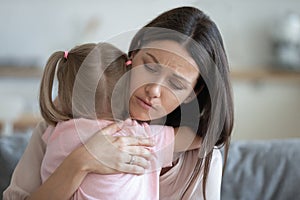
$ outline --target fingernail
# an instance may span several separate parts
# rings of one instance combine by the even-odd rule
[[[145,127],[149,127],[148,123],[143,123],[144,128]]]

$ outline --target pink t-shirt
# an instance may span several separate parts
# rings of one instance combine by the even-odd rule
[[[150,162],[150,167],[144,175],[136,175],[123,173],[111,175],[101,175],[91,173],[87,175],[74,195],[72,199],[94,199],[129,200],[133,200],[137,199],[142,200],[152,200],[159,199],[159,176],[161,168],[173,165],[172,164],[174,145],[174,131],[172,127],[155,125],[146,126],[135,123],[125,124],[122,130],[113,135],[138,136],[152,137],[155,142],[155,146],[150,148],[153,153],[153,158]],[[47,145],[46,152],[42,162],[41,171],[41,176],[43,182],[49,177],[62,162],[74,149],[83,144],[97,131],[112,123],[111,121],[103,120],[91,120],[81,118],[59,123],[54,127],[50,125],[43,136],[43,139]],[[108,154],[111,152],[104,152]]]

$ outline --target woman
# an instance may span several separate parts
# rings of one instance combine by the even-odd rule
[[[160,15],[139,31],[133,39],[129,51],[129,55],[132,60],[131,87],[132,91],[129,103],[130,114],[135,118],[143,121],[151,119],[161,119],[167,114],[165,125],[177,127],[183,125],[191,127],[203,141],[201,148],[189,151],[174,157],[173,167],[162,169],[160,184],[160,199],[220,199],[220,193],[222,160],[220,153],[214,146],[224,146],[227,151],[233,124],[233,107],[229,75],[228,63],[221,36],[215,24],[197,8],[183,7],[168,11]],[[33,135],[30,143],[14,172],[11,184],[4,194],[4,199],[42,199],[50,197],[54,199],[68,199],[76,190],[86,175],[90,173],[108,174],[122,172],[141,174],[147,166],[151,154],[144,150],[143,146],[152,146],[151,141],[143,138],[120,137],[114,138],[106,135],[116,132],[121,128],[114,124],[103,129],[92,137],[85,145],[74,150],[42,186],[39,174],[40,164],[44,155],[45,146],[41,139],[41,134],[45,129],[46,124],[40,124]],[[190,146],[191,141],[184,137],[184,132],[177,135]],[[97,152],[112,152],[106,156],[97,157]],[[133,154],[136,162],[130,163]]]

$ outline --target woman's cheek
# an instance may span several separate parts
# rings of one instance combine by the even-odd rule
[[[136,67],[131,70],[130,87],[130,92],[132,93],[139,88],[149,83],[153,82],[150,75],[145,73],[143,69],[140,67]]]
[[[175,103],[177,108],[186,98],[189,94],[190,92],[186,90],[181,90],[169,89],[169,91],[167,95],[168,95],[169,99],[169,100],[173,102],[174,105]]]
[[[162,102],[164,108],[168,115],[170,113],[177,108],[180,104],[181,103],[180,100],[177,95],[170,91],[169,92],[165,92],[167,93],[163,96],[165,97]]]

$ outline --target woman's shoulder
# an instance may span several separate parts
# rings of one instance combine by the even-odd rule
[[[218,147],[215,147],[213,150],[212,157],[212,161],[210,162],[217,162],[222,164],[223,163],[223,159],[221,151]]]
[[[45,120],[42,120],[38,122],[33,132],[33,134],[37,134],[41,136],[43,135],[45,131],[48,127],[49,126]]]

